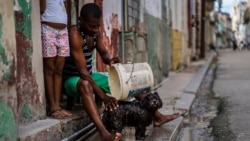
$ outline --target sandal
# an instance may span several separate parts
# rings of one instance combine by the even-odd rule
[[[63,114],[67,117],[72,117],[73,114],[70,112],[64,109],[58,109],[63,113],[65,113]]]
[[[61,109],[57,109],[55,110],[54,110],[50,112],[49,111],[49,115],[51,118],[58,119],[63,119],[68,117],[62,112],[61,113]]]

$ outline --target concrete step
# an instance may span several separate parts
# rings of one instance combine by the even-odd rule
[[[72,118],[64,119],[53,119],[49,118],[41,120],[39,120],[28,125],[19,126],[19,135],[18,140],[21,141],[58,141],[68,137],[78,131],[84,128],[89,125],[91,121],[89,117],[86,113],[84,110],[80,111],[74,112],[74,116]]]

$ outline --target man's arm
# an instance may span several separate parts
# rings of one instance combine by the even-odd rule
[[[118,57],[114,57],[110,54],[109,53],[107,49],[105,47],[102,40],[102,36],[101,36],[100,32],[98,32],[97,37],[97,50],[102,59],[105,64],[110,65],[114,63],[120,63],[120,59]]]
[[[70,46],[71,50],[71,54],[73,58],[77,68],[80,74],[80,76],[83,80],[87,80],[91,85],[93,88],[95,93],[103,100],[106,96],[106,95],[96,84],[89,73],[87,69],[86,61],[84,55],[82,51],[82,47],[83,41],[81,36],[79,32],[77,27],[75,26],[74,26],[70,28],[69,34]]]

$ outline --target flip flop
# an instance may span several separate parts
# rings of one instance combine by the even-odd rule
[[[64,109],[59,109],[60,111],[64,113],[66,117],[72,117],[73,114],[70,112]]]
[[[63,113],[62,114],[61,109],[57,109],[55,110],[54,110],[50,112],[49,113],[49,117],[56,119],[64,119],[68,117]]]

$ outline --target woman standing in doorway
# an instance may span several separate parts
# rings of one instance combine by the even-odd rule
[[[62,81],[62,72],[65,60],[65,56],[66,57],[70,55],[68,35],[67,22],[67,11],[66,9],[67,5],[65,0],[40,0],[41,24],[41,33],[42,43],[43,65],[44,69],[45,91],[46,95],[49,105],[48,111],[48,116],[57,119],[67,118],[73,115],[71,113],[65,110],[60,107],[60,100]]]

